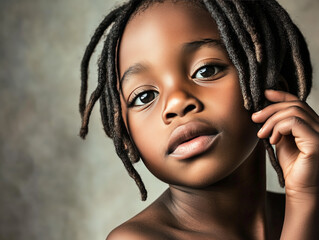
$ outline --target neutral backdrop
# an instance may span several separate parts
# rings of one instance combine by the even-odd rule
[[[115,154],[112,142],[104,135],[98,112],[98,108],[94,110],[87,139],[83,141],[77,136],[80,124],[80,118],[78,112],[78,99],[80,84],[79,64],[85,48],[97,25],[114,5],[122,1],[102,0],[29,0],[21,1],[0,0],[0,178],[0,240],[20,239],[47,240],[73,239],[77,240],[104,239],[110,230],[138,212],[153,201],[167,186],[159,182],[147,172],[141,163],[137,164],[137,168],[145,182],[149,193],[149,199],[145,202],[141,202],[137,187],[127,174],[121,162]],[[309,44],[314,68],[314,87],[308,103],[318,112],[319,46],[319,0],[280,0],[304,33]],[[268,178],[269,189],[279,191],[276,178],[271,171]],[[95,85],[95,63],[90,72],[90,91]],[[96,63],[96,55],[92,62]]]

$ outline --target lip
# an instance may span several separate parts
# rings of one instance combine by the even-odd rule
[[[205,123],[201,122],[188,122],[188,123],[178,126],[172,133],[169,139],[167,151],[167,155],[174,157],[178,159],[188,159],[197,155],[201,154],[205,152],[212,147],[218,135],[218,131],[209,125]]]

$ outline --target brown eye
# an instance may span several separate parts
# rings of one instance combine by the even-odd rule
[[[146,91],[139,94],[135,97],[132,103],[133,106],[141,106],[147,104],[151,102],[157,97],[158,93],[158,92],[151,90],[150,91]]]
[[[223,70],[223,67],[214,65],[208,65],[204,66],[199,69],[193,74],[193,78],[199,79],[208,78],[212,77],[217,74]]]

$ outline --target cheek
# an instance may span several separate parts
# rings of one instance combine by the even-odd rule
[[[240,91],[236,91],[228,94],[232,96],[230,96],[225,100],[229,107],[229,108],[221,114],[224,115],[225,119],[229,119],[228,124],[229,124],[229,128],[238,138],[236,140],[241,141],[251,147],[251,144],[255,145],[258,139],[257,136],[257,126],[251,119],[251,114],[244,107],[243,99],[242,95]],[[236,144],[239,145],[241,144]]]
[[[257,132],[258,129],[256,124],[251,120],[251,115],[244,107],[243,97],[242,96],[238,81],[234,76],[233,78],[229,79],[225,85],[223,85],[223,89],[218,91],[214,91],[214,99],[211,99],[209,108],[215,110],[211,112],[213,118],[217,117],[218,124],[224,132],[227,139],[226,143],[227,142],[232,143],[232,149],[239,153],[242,150],[243,155],[247,155],[256,145],[258,141]],[[243,148],[243,146],[247,147],[245,151]]]
[[[244,160],[251,154],[257,145],[258,141],[257,133],[258,129],[256,124],[251,120],[251,115],[242,105],[238,105],[233,107],[231,113],[231,119],[228,123],[230,134],[228,135],[232,137],[231,141],[233,142],[232,146],[233,150],[238,154],[238,157]]]
[[[146,115],[145,113],[142,114],[135,113],[133,114],[129,114],[127,119],[129,132],[130,132],[131,136],[143,159],[149,159],[152,157],[157,156],[162,153],[160,151],[163,147],[163,142],[165,142],[165,139],[163,139],[163,134],[161,134],[161,127],[162,125],[160,121],[157,113],[149,111]]]
[[[157,115],[153,114],[153,115],[146,119],[139,119],[135,116],[129,120],[130,126],[130,132],[133,140],[140,154],[141,159],[149,171],[155,176],[165,182],[167,181],[166,174],[169,168],[165,170],[163,167],[163,162],[165,150],[165,143],[168,141],[165,138],[165,132],[161,127],[162,125],[159,121]]]
[[[238,121],[242,120],[249,120],[250,118],[249,114],[244,107],[243,103],[243,99],[240,88],[238,83],[238,79],[234,76],[231,76],[224,80],[219,83],[217,83],[215,87],[206,89],[204,91],[203,99],[210,99],[206,103],[208,109],[212,109],[212,113],[216,116],[213,118],[217,118],[223,122],[236,122],[238,117]]]

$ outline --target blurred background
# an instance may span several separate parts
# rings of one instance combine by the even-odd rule
[[[53,240],[70,239],[80,240],[95,239],[104,239],[111,229],[131,217],[151,203],[167,186],[151,176],[141,163],[136,164],[149,192],[149,199],[145,202],[141,202],[138,190],[115,153],[112,143],[103,132],[98,109],[94,109],[90,127],[90,132],[85,142],[78,137],[80,118],[78,111],[78,103],[80,84],[80,62],[86,46],[97,25],[111,8],[123,1],[107,0],[31,0],[21,1],[0,0],[0,179],[0,240],[41,239]],[[305,35],[311,52],[314,69],[314,86],[308,102],[318,113],[319,55],[319,0],[280,0]],[[276,177],[270,168],[268,175],[268,188],[275,191],[281,191],[278,186]],[[93,57],[90,79],[90,92],[95,85],[95,64],[97,56]]]

